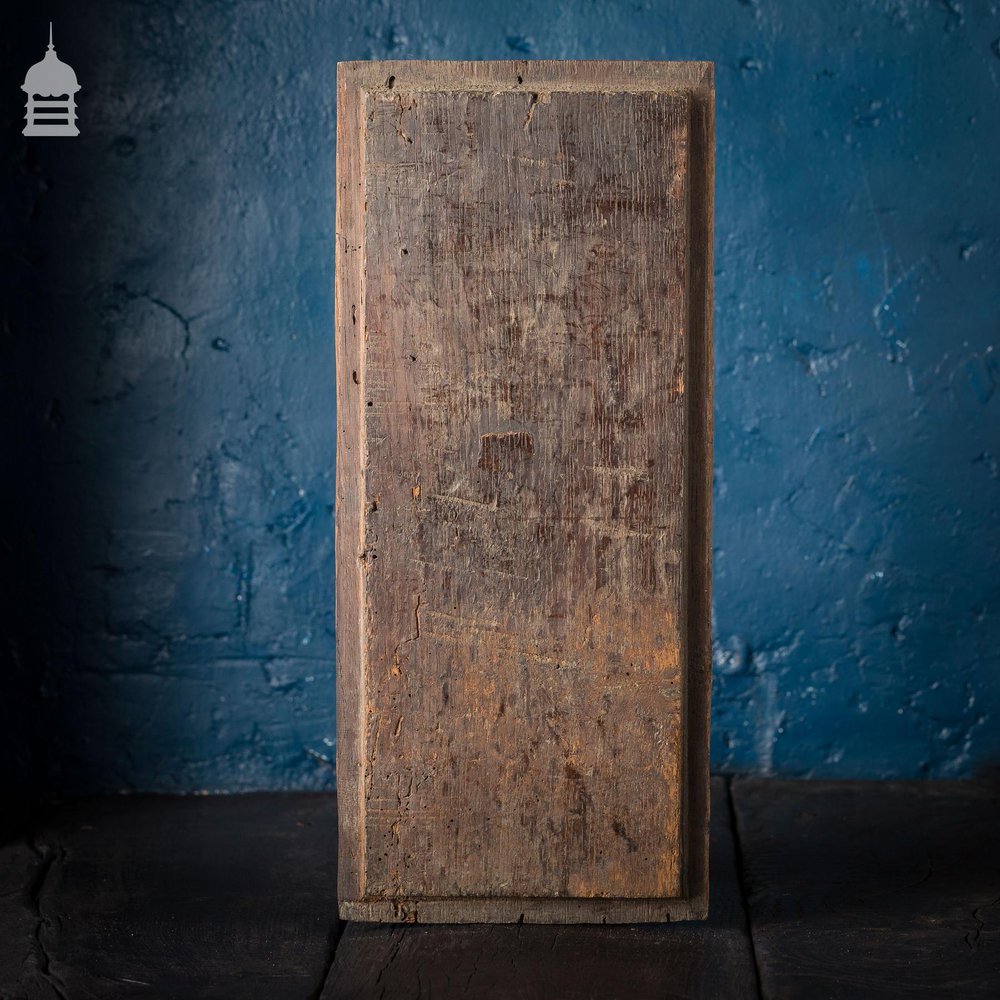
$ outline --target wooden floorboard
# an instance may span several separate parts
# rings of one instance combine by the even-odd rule
[[[708,922],[642,926],[446,925],[349,925],[340,937],[336,913],[336,807],[333,797],[294,794],[179,798],[137,796],[82,800],[46,809],[25,835],[0,841],[0,1000],[89,1000],[93,998],[213,998],[322,1000],[493,998],[564,1000],[692,997],[741,998],[764,998],[1000,998],[1000,796],[997,789],[970,783],[848,783],[739,780],[714,779],[711,913]],[[736,834],[731,823],[730,801],[736,805]]]
[[[14,848],[13,868],[36,865],[27,887],[3,910],[14,923],[13,958],[0,964],[0,998],[20,998],[217,997],[302,1000],[320,993],[339,928],[336,912],[336,804],[333,796],[289,794],[183,798],[142,796],[84,800],[51,810],[34,834],[34,849]]]
[[[629,926],[453,925],[401,926],[350,923],[344,931],[322,1000],[362,1000],[401,997],[482,1000],[585,1000],[635,1000],[700,997],[733,1000],[757,997],[756,978],[737,874],[737,865],[725,781],[713,780],[710,918],[704,922]]]
[[[755,947],[766,998],[993,998],[1000,995],[1000,789],[967,783],[816,782],[745,779],[732,783]]]
[[[12,837],[0,845],[0,998],[16,997],[20,1000],[58,1000],[58,995],[44,979],[44,956],[36,937],[39,926],[37,903],[37,890],[45,876],[47,864],[26,838]]]

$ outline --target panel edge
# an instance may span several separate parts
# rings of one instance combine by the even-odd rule
[[[338,67],[335,306],[337,403],[337,439],[335,511],[336,613],[335,617],[337,742],[336,747],[336,780],[340,807],[338,826],[338,895],[347,896],[364,893],[364,819],[361,778],[363,727],[363,593],[359,555],[363,544],[362,504],[364,476],[364,430],[358,386],[363,358],[363,217],[358,205],[363,203],[363,135],[362,94],[357,75],[344,65]],[[358,628],[344,627],[345,622],[356,620]],[[350,403],[357,396],[356,409]]]

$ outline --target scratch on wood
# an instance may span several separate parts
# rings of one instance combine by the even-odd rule
[[[532,118],[535,107],[538,103],[539,97],[538,93],[532,93],[530,99],[526,115],[522,127],[527,130]]]
[[[532,119],[535,109],[538,104],[546,104],[550,103],[552,95],[547,92],[535,92],[530,95],[529,104],[522,128],[527,131]]]
[[[491,502],[482,501],[471,498],[455,495],[434,493],[436,494],[430,494],[431,499],[447,503],[463,504],[481,508],[496,509],[497,505],[495,501]]]
[[[421,636],[420,615],[421,597],[418,593],[413,611],[414,619],[414,634],[408,637],[401,639],[394,647],[391,672],[393,677],[400,677],[402,673],[401,662],[401,648],[405,645],[417,641]]]

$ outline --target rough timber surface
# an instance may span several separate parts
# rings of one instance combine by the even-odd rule
[[[78,800],[43,810],[30,837],[0,848],[0,996],[4,1000],[103,1000],[107,998],[265,998],[295,1000],[319,994],[341,926],[336,915],[336,799],[331,795],[289,793],[277,795],[203,796],[126,796]]]
[[[82,1000],[114,997],[365,1000],[406,997],[440,1000],[643,1000],[647,997],[751,999],[764,998],[1000,997],[1000,937],[994,916],[1000,904],[1000,866],[995,849],[1000,803],[996,785],[970,783],[798,782],[718,779],[713,780],[711,904],[707,921],[639,926],[419,926],[349,924],[337,942],[333,797],[292,794],[189,798],[134,796],[83,800],[45,809],[25,831],[0,843],[0,997],[4,1000]],[[734,825],[727,801],[727,786],[740,818]]]
[[[346,918],[412,921],[622,922],[703,916],[706,904],[710,414],[711,67],[706,64],[364,64],[341,65],[338,124],[338,776],[342,814],[341,911]]]
[[[451,1000],[581,1000],[585,998],[644,1000],[678,997],[736,1000],[755,1000],[758,996],[753,958],[738,877],[736,852],[725,780],[716,777],[712,785],[711,873],[712,895],[707,921],[638,926],[581,926],[559,927],[534,925],[420,926],[349,923],[340,942],[321,1000],[349,1000],[416,995]]]

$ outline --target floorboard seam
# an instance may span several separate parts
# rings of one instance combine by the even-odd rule
[[[320,1000],[325,989],[334,963],[338,947],[348,923],[338,919],[336,930],[328,944],[328,954],[317,988],[308,996],[307,1000]]]
[[[737,875],[753,963],[758,997],[762,1000],[766,1000],[758,957],[750,908],[743,850],[738,818],[732,789],[733,781],[732,776],[725,776],[725,781],[727,802],[735,849],[736,859]]]
[[[34,937],[38,973],[46,984],[60,1000],[68,1000],[64,986],[59,978],[51,969],[51,960],[43,938],[47,918],[42,911],[41,900],[44,886],[54,865],[61,861],[65,852],[61,847],[53,848],[48,846],[40,847],[33,829],[26,841],[39,860],[39,868],[28,889],[29,900],[33,908],[36,921]]]

